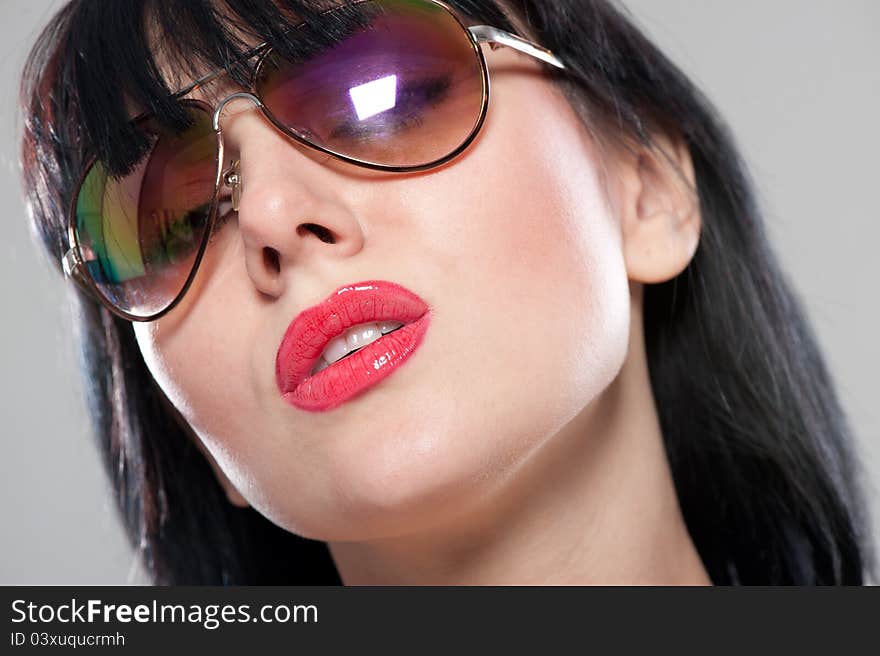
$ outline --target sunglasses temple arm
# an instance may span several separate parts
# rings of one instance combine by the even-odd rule
[[[469,32],[473,35],[477,43],[490,43],[493,47],[506,46],[550,64],[561,69],[565,69],[565,65],[549,50],[535,43],[500,29],[487,25],[476,25],[468,28]]]

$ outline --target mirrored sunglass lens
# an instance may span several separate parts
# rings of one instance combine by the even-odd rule
[[[480,119],[484,93],[483,73],[478,56],[465,30],[449,12],[434,3],[415,0],[373,0],[355,5],[368,19],[368,27],[362,27],[303,62],[287,61],[271,52],[260,68],[256,89],[268,110],[280,123],[330,151],[367,162],[391,166],[420,166],[436,162],[453,153],[474,133]]]
[[[193,267],[207,226],[216,176],[216,142],[208,113],[190,108],[192,126],[180,134],[171,133],[149,122],[141,126],[153,139],[152,147],[140,163],[125,178],[111,178],[102,164],[96,163],[86,175],[77,199],[76,210],[76,231],[82,257],[89,273],[104,296],[123,311],[144,318],[165,309],[182,290]]]

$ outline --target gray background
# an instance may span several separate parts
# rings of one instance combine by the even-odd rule
[[[872,0],[710,0],[629,0],[628,5],[639,22],[715,101],[737,136],[756,179],[774,244],[805,302],[858,437],[873,486],[870,492],[876,525],[880,525],[880,411],[873,399],[878,364],[877,243],[880,238],[880,213],[877,209],[877,155],[880,151],[880,4]],[[55,0],[2,0],[4,19],[0,28],[0,193],[6,204],[4,236],[0,243],[0,278],[4,289],[0,327],[0,401],[3,441],[0,457],[0,544],[0,584],[112,584],[143,581],[112,511],[109,491],[88,434],[86,416],[79,392],[62,283],[38,256],[28,233],[20,198],[15,149],[17,78],[28,48],[59,2]]]

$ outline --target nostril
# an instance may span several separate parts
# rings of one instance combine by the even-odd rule
[[[269,247],[263,247],[263,258],[265,267],[277,274],[280,272],[280,257],[278,252],[276,249]]]
[[[322,241],[326,243],[335,243],[332,233],[327,229],[319,225],[311,223],[307,223],[300,226],[297,230],[300,235],[305,230],[312,232]]]

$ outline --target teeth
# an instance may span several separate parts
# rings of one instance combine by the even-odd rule
[[[361,348],[379,339],[382,335],[378,325],[374,323],[369,325],[356,326],[345,332],[345,340],[350,351]]]
[[[322,356],[312,371],[312,375],[340,360],[351,352],[361,348],[377,340],[383,335],[393,331],[404,325],[402,322],[392,321],[361,324],[349,329],[329,342],[326,347]]]
[[[385,321],[378,324],[379,328],[383,335],[396,329],[404,325],[402,322],[392,321]]]
[[[333,364],[355,349],[361,348],[381,337],[382,334],[377,324],[372,323],[370,324],[362,324],[351,328],[342,334],[331,340],[326,347],[322,357],[330,364]]]

